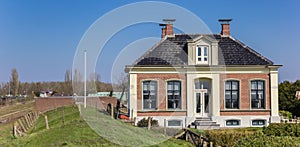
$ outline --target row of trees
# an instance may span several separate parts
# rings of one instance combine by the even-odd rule
[[[29,95],[29,96],[33,94],[33,92],[37,92],[45,90],[51,90],[56,91],[58,95],[62,95],[66,96],[69,95],[73,95],[75,92],[78,96],[83,94],[83,83],[82,76],[79,72],[75,70],[74,72],[74,76],[72,76],[72,74],[70,70],[66,70],[65,75],[64,81],[60,82],[61,81],[55,82],[20,82],[19,80],[19,76],[17,71],[18,70],[14,68],[11,72],[10,82],[4,82],[0,84],[0,94],[1,96],[10,95],[14,96],[25,95]],[[95,74],[89,76],[89,78],[87,81],[87,93],[93,93],[99,91],[119,91],[124,89],[127,90],[127,80],[126,76],[122,75],[120,78],[121,81],[115,84],[111,84],[102,82],[100,80],[100,75],[95,73]]]
[[[279,84],[278,91],[279,89],[279,109],[282,110],[288,111],[292,113],[294,117],[295,116],[300,117],[300,100],[296,98],[295,93],[296,95],[296,91],[300,91],[300,80],[298,80],[294,82],[285,81]]]

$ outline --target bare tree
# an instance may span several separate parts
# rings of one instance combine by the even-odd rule
[[[82,75],[79,70],[75,69],[73,74],[73,78],[72,82],[74,87],[73,88],[73,92],[77,94],[78,95],[83,95],[83,86],[84,82],[82,76]]]
[[[72,78],[70,70],[66,70],[65,75],[65,79],[64,84],[63,88],[64,86],[63,90],[64,94],[68,95],[72,95],[73,94],[72,90],[73,92],[72,87]]]
[[[16,96],[17,94],[18,96],[19,86],[19,82],[20,84],[19,80],[18,73],[16,68],[13,68],[11,74],[10,81],[9,85],[10,84],[11,93]]]

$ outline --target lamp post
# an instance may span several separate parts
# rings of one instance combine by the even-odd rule
[[[86,58],[87,52],[85,48],[84,53],[84,108],[86,108]]]

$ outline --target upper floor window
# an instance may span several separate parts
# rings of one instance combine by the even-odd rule
[[[168,81],[167,84],[167,97],[168,95],[167,105],[168,109],[174,109],[181,108],[181,82],[179,81]]]
[[[231,109],[239,109],[239,81],[235,81],[231,80],[232,81],[226,81],[225,86],[225,107]]]
[[[251,81],[251,108],[258,109],[264,109],[265,107],[265,82],[261,80],[253,80],[255,81]]]
[[[197,46],[197,54],[196,63],[199,64],[208,64],[208,59],[209,55],[208,46]]]
[[[155,81],[144,81],[143,84],[143,109],[155,109],[157,104],[157,82]]]

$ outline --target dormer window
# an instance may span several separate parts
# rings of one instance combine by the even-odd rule
[[[209,54],[208,50],[208,46],[197,46],[197,54],[196,63],[199,64],[208,64],[208,59],[209,55],[207,54]]]

